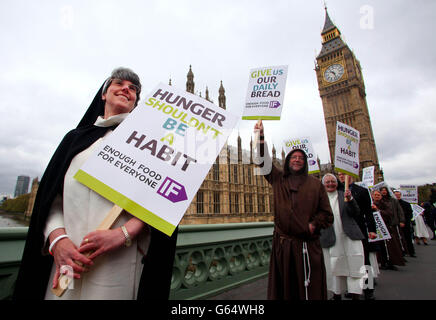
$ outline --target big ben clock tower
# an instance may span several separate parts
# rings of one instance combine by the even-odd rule
[[[325,23],[321,33],[322,39],[322,48],[316,59],[316,71],[320,96],[322,101],[327,132],[331,161],[334,164],[336,124],[337,121],[347,124],[356,129],[360,132],[360,150],[359,154],[360,164],[360,173],[363,167],[375,166],[375,183],[383,180],[383,173],[380,169],[378,159],[366,98],[365,87],[360,65],[354,54],[342,40],[340,30],[332,23],[326,8]]]

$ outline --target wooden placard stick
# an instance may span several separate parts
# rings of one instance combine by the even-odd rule
[[[260,140],[260,129],[257,133],[256,131],[255,138],[253,144],[254,144],[253,146],[253,150],[256,145],[257,147],[257,145]],[[261,118],[260,120],[259,118],[257,121],[258,128],[262,122]]]
[[[114,205],[108,213],[104,219],[97,228],[96,230],[109,230],[117,220],[123,210],[120,206]],[[70,283],[73,279],[72,276],[66,275],[60,275],[58,282],[58,287],[50,289],[56,296],[61,297],[69,287]],[[87,257],[91,255],[92,251],[83,254]],[[74,262],[81,266],[83,265],[81,262],[76,261]]]

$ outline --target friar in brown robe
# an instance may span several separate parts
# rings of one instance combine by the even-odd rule
[[[333,215],[325,188],[319,179],[308,175],[308,163],[306,153],[299,149],[293,149],[286,157],[283,169],[279,168],[273,163],[270,172],[264,176],[272,186],[274,197],[274,230],[268,282],[268,299],[281,300],[327,300],[326,274],[322,250],[319,239],[321,229],[329,227],[333,222]],[[264,143],[263,126],[260,120],[255,126],[255,131],[260,130],[260,139],[259,156],[264,158],[264,164],[270,161],[266,144]],[[301,170],[294,170],[290,162],[301,161]]]

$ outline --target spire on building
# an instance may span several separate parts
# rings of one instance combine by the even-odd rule
[[[238,132],[237,144],[238,152],[238,162],[241,162],[242,160],[242,139],[241,139],[239,131]]]
[[[223,86],[222,81],[221,81],[219,89],[219,97],[218,99],[219,103],[219,107],[226,109],[226,101],[225,90]]]
[[[324,34],[332,30],[336,27],[332,21],[331,20],[328,13],[327,8],[325,5],[325,21],[323,29],[321,33],[322,34]]]
[[[331,53],[337,51],[337,50],[346,46],[341,37],[341,34],[338,28],[334,24],[329,16],[328,12],[325,6],[325,20],[323,29],[321,33],[322,39],[322,48],[317,58],[318,59]]]
[[[186,91],[191,93],[194,94],[194,90],[195,84],[193,80],[194,78],[194,74],[193,74],[191,65],[190,64],[188,74],[187,74]]]
[[[250,163],[253,163],[253,140],[251,135],[250,138]]]

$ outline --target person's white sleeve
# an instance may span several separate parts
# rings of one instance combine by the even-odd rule
[[[56,229],[65,227],[64,223],[63,210],[63,197],[58,194],[54,200],[50,209],[45,228],[44,230],[45,242],[44,250],[43,251],[48,253],[48,249],[49,243],[48,238],[51,232]]]

